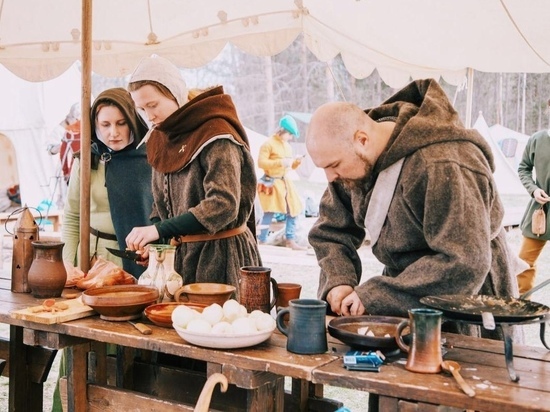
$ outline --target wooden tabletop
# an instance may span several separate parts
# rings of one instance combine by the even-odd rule
[[[154,325],[145,318],[139,320],[147,324],[153,331],[151,335],[143,335],[128,322],[105,321],[97,315],[64,323],[48,325],[14,318],[10,315],[11,311],[41,304],[43,300],[34,298],[30,294],[22,293],[15,293],[0,289],[0,322],[35,330],[111,343],[133,348],[157,351],[174,355],[223,364],[236,364],[245,369],[270,372],[278,375],[310,380],[314,369],[339,358],[339,355],[329,353],[318,355],[299,355],[291,353],[286,350],[286,337],[279,333],[274,333],[270,339],[263,343],[249,348],[233,349],[213,349],[200,347],[189,344],[182,339],[173,328],[166,328]]]
[[[381,366],[380,373],[349,371],[344,368],[341,359],[317,368],[313,374],[313,382],[328,385],[362,390],[401,399],[413,399],[420,402],[489,412],[550,411],[550,352],[543,348],[528,347],[516,345],[514,350],[516,369],[520,376],[519,382],[512,382],[505,366],[503,342],[452,334],[445,334],[447,354],[444,359],[457,361],[461,366],[460,373],[476,392],[476,396],[471,398],[462,392],[450,374],[422,374],[410,372],[405,369],[406,359],[404,355]]]
[[[141,319],[153,329],[152,335],[143,335],[127,322],[117,322],[102,320],[97,315],[60,324],[45,325],[13,318],[9,312],[42,303],[28,294],[12,293],[0,279],[0,322],[29,329],[149,350],[221,364],[229,364],[245,370],[270,372],[277,375],[295,378],[318,384],[349,388],[375,393],[392,400],[413,400],[417,402],[495,412],[516,411],[550,411],[550,353],[547,349],[514,345],[514,365],[520,377],[519,382],[511,382],[505,363],[503,342],[449,334],[445,334],[447,352],[445,359],[457,360],[462,366],[461,375],[476,391],[476,396],[471,398],[463,393],[449,374],[420,374],[405,370],[405,355],[389,360],[383,365],[378,373],[350,371],[343,368],[342,355],[349,348],[329,336],[329,352],[319,355],[297,355],[286,351],[286,337],[276,331],[267,342],[249,348],[235,349],[215,349],[203,348],[186,343],[173,329],[155,326],[146,319]]]

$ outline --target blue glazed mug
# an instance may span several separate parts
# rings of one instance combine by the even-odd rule
[[[314,299],[293,299],[289,301],[289,306],[279,311],[276,320],[277,326],[280,332],[287,336],[287,350],[294,353],[301,354],[316,354],[325,353],[328,349],[326,330],[326,316],[327,304],[325,301]],[[285,321],[285,314],[289,314],[288,327]]]

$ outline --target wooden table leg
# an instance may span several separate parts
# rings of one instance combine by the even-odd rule
[[[73,346],[67,349],[67,388],[68,408],[69,412],[82,411],[87,411],[87,357],[90,345],[87,343]]]
[[[88,356],[88,362],[93,363],[88,365],[89,375],[88,373],[88,378],[90,381],[99,385],[107,385],[108,380],[107,375],[107,344],[100,342],[94,342],[90,342],[93,357]]]
[[[279,377],[272,381],[264,383],[264,384],[254,389],[249,389],[247,392],[247,411],[252,412],[264,412],[268,411],[279,412],[283,412],[284,408],[284,377]]]
[[[309,382],[306,380],[293,378],[292,380],[290,405],[288,410],[300,411],[301,412],[306,411],[307,409],[309,394]]]
[[[9,412],[22,411],[34,411],[41,412],[43,409],[43,383],[34,383],[31,381],[30,370],[27,365],[27,358],[28,346],[23,343],[23,328],[16,326],[10,326],[9,361]]]
[[[116,386],[121,388],[130,389],[134,388],[133,378],[134,364],[134,360],[136,351],[134,348],[124,347],[117,344],[116,353],[116,362],[117,366],[116,371]]]

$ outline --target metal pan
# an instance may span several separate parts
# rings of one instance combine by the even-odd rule
[[[462,320],[468,320],[482,322],[482,313],[490,313],[493,315],[495,322],[509,323],[527,321],[547,314],[550,310],[550,308],[545,305],[528,300],[509,297],[498,297],[487,295],[443,295],[439,296],[428,296],[420,299],[420,302],[429,307],[441,310],[447,318]]]
[[[406,320],[406,318],[383,316],[362,315],[364,316],[349,316],[334,318],[328,324],[328,331],[330,335],[338,339],[353,348],[367,350],[374,350],[378,349],[385,350],[398,348],[395,338],[395,334],[397,327],[401,322]],[[367,328],[372,332],[372,336],[359,333],[360,328]],[[403,338],[409,338],[408,332]]]

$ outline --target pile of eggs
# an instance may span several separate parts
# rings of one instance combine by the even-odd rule
[[[232,299],[224,302],[223,307],[216,303],[210,305],[204,308],[202,313],[184,305],[177,306],[172,313],[171,317],[173,324],[190,332],[205,334],[247,335],[274,329],[276,325],[272,316],[259,310],[255,310],[250,313],[248,313],[245,307],[236,300]]]

